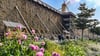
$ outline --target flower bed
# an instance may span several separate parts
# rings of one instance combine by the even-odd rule
[[[71,56],[85,56],[84,49],[79,46],[76,45],[72,43],[66,44],[68,45],[65,44],[61,45],[56,43],[49,40],[42,40],[40,41],[38,37],[34,35],[34,36],[34,38],[25,34],[26,33],[21,34],[21,33],[19,26],[17,31],[16,29],[16,34],[15,34],[12,36],[10,31],[6,33],[6,35],[0,42],[1,42],[0,45],[0,56],[68,56],[66,55]],[[33,32],[33,34],[35,34],[35,32],[36,31],[32,30]]]

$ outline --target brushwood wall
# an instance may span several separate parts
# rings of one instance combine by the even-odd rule
[[[48,7],[43,6],[36,2],[28,0],[0,0],[0,21],[5,20],[16,22],[22,23],[24,26],[24,24],[18,12],[15,7],[17,5],[26,22],[27,22],[30,28],[34,28],[37,32],[44,33],[51,33],[49,32],[54,33],[59,33],[62,29],[60,24],[58,23],[61,23],[61,15],[60,14],[53,11],[53,10],[46,8]],[[3,29],[4,29],[2,22],[0,22],[0,26],[1,24],[0,28]],[[46,26],[49,30],[49,31],[46,30]],[[44,25],[45,23],[45,27]]]

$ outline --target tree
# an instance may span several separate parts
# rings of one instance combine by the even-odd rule
[[[100,35],[100,27],[96,27],[95,30],[95,32],[94,33],[98,35]]]
[[[91,9],[87,8],[85,3],[83,3],[79,5],[81,6],[78,8],[80,11],[81,12],[77,14],[77,18],[76,23],[77,28],[82,30],[81,35],[82,33],[82,39],[83,41],[83,37],[84,31],[87,27],[88,28],[87,22],[88,23],[92,21],[87,18],[91,18],[94,14],[95,10],[96,9],[90,8]]]
[[[99,21],[95,19],[94,21],[90,22],[90,32],[94,33],[93,34],[93,39],[94,37],[94,35],[96,33],[97,34],[99,33],[97,33],[96,32],[97,32],[96,29],[97,31],[97,27],[96,27],[99,23]]]

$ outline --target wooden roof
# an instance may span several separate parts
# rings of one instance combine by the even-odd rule
[[[4,25],[8,27],[17,27],[19,25],[23,28],[27,28],[25,26],[20,23],[8,21],[3,21]]]

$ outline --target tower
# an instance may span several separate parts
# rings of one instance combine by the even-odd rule
[[[62,25],[65,27],[68,32],[70,32],[70,36],[69,39],[72,38],[74,38],[73,25],[73,18],[75,18],[75,15],[71,12],[69,10],[67,6],[70,2],[69,0],[66,4],[65,0],[64,3],[62,5],[62,12],[61,10],[62,14]]]

